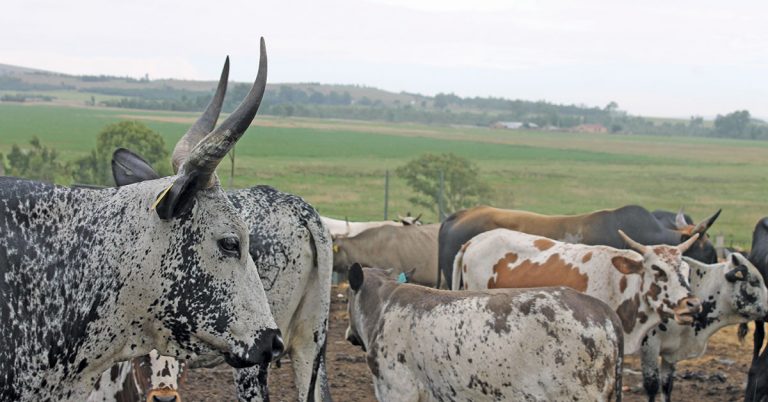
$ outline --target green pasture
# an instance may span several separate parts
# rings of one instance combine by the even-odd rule
[[[674,210],[682,206],[697,220],[721,208],[725,210],[711,234],[723,233],[727,244],[749,247],[752,229],[757,219],[768,214],[766,177],[768,142],[678,137],[635,136],[513,131],[470,127],[450,127],[306,119],[289,119],[259,116],[257,126],[251,128],[238,145],[234,186],[239,187],[266,184],[300,195],[317,207],[323,215],[354,220],[381,219],[383,214],[384,180],[385,170],[391,170],[389,217],[407,212],[424,213],[427,221],[434,221],[437,214],[411,206],[407,199],[412,194],[403,181],[394,176],[393,170],[421,153],[453,152],[475,161],[495,191],[490,203],[500,207],[524,209],[549,214],[574,214],[635,203],[652,210],[660,208]],[[0,152],[7,153],[13,143],[24,145],[36,134],[45,145],[54,146],[65,160],[72,160],[90,151],[95,145],[95,136],[104,125],[124,119],[126,115],[140,119],[163,135],[169,150],[194,118],[194,114],[76,107],[0,104]],[[219,171],[224,183],[228,182],[229,168],[227,160]]]

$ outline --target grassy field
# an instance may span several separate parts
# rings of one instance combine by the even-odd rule
[[[303,196],[325,215],[354,220],[382,219],[384,173],[425,152],[452,152],[475,161],[495,191],[491,204],[501,207],[523,209],[549,214],[574,214],[635,203],[652,210],[659,208],[675,210],[682,206],[697,220],[721,208],[725,210],[711,234],[725,234],[727,244],[749,246],[752,229],[757,219],[768,214],[766,177],[768,142],[759,142],[701,138],[603,135],[514,131],[467,127],[450,127],[327,120],[289,119],[258,116],[254,126],[237,146],[236,188],[264,183]],[[64,160],[72,160],[90,151],[95,145],[96,134],[106,124],[125,119],[140,119],[162,134],[169,150],[195,118],[194,114],[0,103],[0,152],[7,153],[12,144],[26,144],[33,135],[59,150]],[[421,210],[409,204],[410,189],[397,177],[391,178],[389,215],[425,212],[426,221],[435,221],[436,213]]]

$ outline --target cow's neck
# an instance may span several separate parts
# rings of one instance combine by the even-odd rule
[[[37,395],[69,400],[85,399],[97,376],[111,365],[110,355],[117,339],[126,338],[125,329],[112,322],[106,322],[105,317],[118,313],[114,302],[120,293],[122,283],[119,272],[120,253],[125,254],[127,245],[119,240],[123,215],[119,207],[130,194],[124,192],[122,202],[115,202],[116,190],[75,190],[21,180],[1,184],[0,202],[5,204],[0,214],[0,252],[1,288],[7,289],[2,295],[12,303],[13,314],[6,309],[0,312],[3,322],[11,322],[8,339],[0,340],[0,355],[14,353],[14,359],[0,359],[0,371],[15,377],[15,384],[7,384],[24,399]],[[28,367],[26,371],[14,372],[19,367]],[[0,393],[9,390],[0,388]]]
[[[613,273],[620,279],[613,283],[619,283],[621,276],[624,276],[627,282],[627,286],[624,292],[615,293],[622,296],[622,300],[618,305],[616,311],[620,318],[624,331],[624,348],[625,354],[634,354],[639,352],[644,338],[648,332],[662,322],[662,318],[659,313],[651,304],[651,297],[648,293],[648,289],[653,282],[651,276],[646,273],[640,274],[630,274],[624,275],[617,272]],[[620,288],[613,290],[618,292]]]
[[[367,349],[371,350],[370,344],[375,341],[377,335],[382,314],[390,301],[390,296],[398,284],[380,277],[367,276],[359,298],[358,314],[362,328],[358,328],[362,335]]]
[[[697,316],[692,327],[696,336],[706,339],[720,329],[726,326],[746,321],[743,317],[732,311],[728,312],[730,293],[723,291],[722,285],[727,282],[724,275],[731,266],[727,263],[720,263],[701,267],[691,267],[690,281],[693,294],[702,302],[702,313]]]

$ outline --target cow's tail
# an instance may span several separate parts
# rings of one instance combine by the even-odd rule
[[[452,284],[452,290],[461,290],[463,277],[463,268],[462,270],[463,263],[463,259],[465,252],[465,247],[462,247],[456,256],[453,263]]]

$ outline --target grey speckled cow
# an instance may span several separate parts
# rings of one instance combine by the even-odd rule
[[[242,135],[257,112],[266,84],[266,55],[262,39],[259,73],[252,90],[234,113],[188,153],[177,154],[180,174],[114,189],[96,190],[72,189],[12,178],[0,178],[0,323],[0,400],[44,401],[53,400],[85,400],[99,376],[117,362],[147,354],[154,348],[164,354],[190,360],[198,356],[223,356],[232,366],[243,367],[261,364],[282,351],[282,344],[257,272],[249,253],[249,230],[220,187],[214,173],[216,166]]]
[[[409,284],[397,284],[384,270],[365,268],[356,263],[349,269],[349,325],[346,338],[367,352],[367,361],[374,378],[376,396],[379,401],[415,402],[420,401],[595,401],[620,400],[623,345],[622,326],[616,314],[604,303],[568,288],[502,289],[483,291],[442,291]]]
[[[230,191],[226,194],[250,229],[250,254],[260,275],[272,312],[285,340],[286,350],[290,355],[300,401],[329,401],[330,397],[326,373],[325,354],[330,297],[332,259],[330,235],[314,208],[299,197],[280,192],[266,185],[246,189]],[[149,164],[136,155],[126,150],[117,150],[113,159],[113,173],[119,186],[157,177]],[[228,71],[225,65],[216,94],[204,113],[207,118],[188,131],[176,146],[176,151],[189,149],[200,140],[207,127],[198,127],[203,124],[213,126],[220,111],[226,87]],[[237,370],[235,376],[240,400],[249,401],[266,399],[266,371],[255,367]],[[163,378],[162,383],[139,373],[136,377],[143,396],[164,388],[176,392],[178,386],[174,379]],[[122,390],[123,376],[102,378],[100,388]],[[92,401],[119,401],[123,399],[121,392],[109,394],[97,390],[92,395]],[[161,356],[151,356],[148,363],[161,370],[169,359]],[[211,365],[221,363],[219,358],[204,364]],[[117,369],[120,374],[131,370]]]

